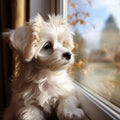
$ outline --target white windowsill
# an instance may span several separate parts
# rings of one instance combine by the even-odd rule
[[[120,120],[120,108],[119,108],[108,102],[108,101],[94,93],[94,94],[87,89],[82,85],[79,85],[79,83],[75,82],[75,85],[78,90],[78,96],[81,103],[81,105],[85,112],[91,120]]]

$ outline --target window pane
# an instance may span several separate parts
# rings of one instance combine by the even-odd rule
[[[75,54],[75,63],[73,67],[72,68],[72,75],[74,78],[76,80],[94,92],[95,92],[108,100],[112,103],[119,107],[120,107],[120,0],[69,0],[68,19],[71,25],[74,32],[75,32],[74,41],[75,46],[74,50]]]

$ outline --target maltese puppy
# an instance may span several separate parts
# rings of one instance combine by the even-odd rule
[[[11,102],[4,115],[4,120],[79,120],[83,119],[84,115],[83,110],[78,107],[79,102],[76,96],[76,91],[73,83],[71,78],[68,74],[68,69],[70,65],[74,62],[74,57],[72,53],[73,46],[73,34],[69,27],[67,21],[60,16],[53,16],[55,15],[49,16],[49,21],[44,21],[42,17],[38,14],[35,18],[30,20],[25,26],[21,27],[9,32],[10,40],[13,49],[18,53],[20,62],[20,67],[17,76],[13,78],[12,89],[12,95]]]

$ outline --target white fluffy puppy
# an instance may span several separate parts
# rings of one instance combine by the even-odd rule
[[[4,115],[4,120],[81,120],[84,115],[83,111],[78,107],[78,101],[76,97],[76,93],[73,82],[68,74],[68,68],[74,61],[73,55],[71,51],[74,47],[73,43],[72,32],[69,27],[67,21],[60,16],[49,16],[49,21],[44,21],[42,17],[38,14],[35,18],[30,20],[26,25],[10,32],[10,42],[14,50],[19,54],[20,62],[20,66],[17,77],[13,77],[12,90],[12,98],[11,102]]]

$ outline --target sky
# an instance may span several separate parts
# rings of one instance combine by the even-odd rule
[[[101,32],[103,30],[105,23],[105,22],[111,14],[114,16],[115,20],[116,23],[119,29],[120,29],[120,0],[91,0],[91,5],[86,5],[84,9],[84,10],[89,12],[90,14],[90,16],[86,19],[87,23],[86,25],[77,25],[77,29],[79,30],[83,37],[86,41],[87,43],[88,49],[92,49],[94,45],[94,48],[99,48],[99,44],[100,40]],[[74,0],[72,1],[76,1],[80,3],[80,1],[88,1],[86,0]],[[82,9],[82,5],[78,5],[80,6],[80,9]]]

